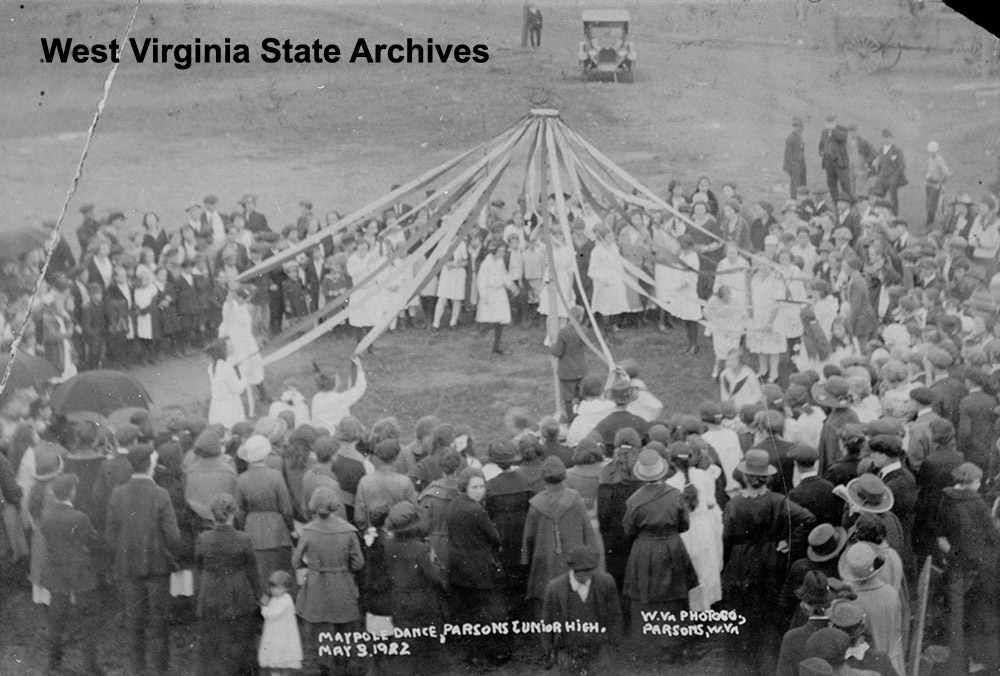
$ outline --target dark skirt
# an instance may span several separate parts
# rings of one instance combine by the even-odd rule
[[[686,607],[689,590],[698,586],[698,578],[682,540],[678,534],[659,537],[644,537],[640,535],[633,543],[626,568],[623,593],[639,605],[664,603],[674,601],[683,601]]]
[[[197,676],[251,676],[256,672],[257,654],[257,642],[261,628],[261,619],[259,615],[249,615],[231,619],[215,618],[204,618],[199,621],[199,639],[197,651]]]

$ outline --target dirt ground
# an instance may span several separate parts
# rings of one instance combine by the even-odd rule
[[[848,72],[834,45],[834,14],[878,13],[885,20],[899,11],[894,3],[856,0],[810,3],[805,23],[796,22],[793,1],[628,2],[639,57],[634,85],[580,82],[575,55],[581,32],[579,9],[604,5],[593,1],[539,3],[545,17],[542,48],[520,50],[520,1],[449,3],[416,2],[354,4],[314,1],[293,3],[143,3],[132,35],[159,38],[161,43],[231,39],[256,47],[265,36],[351,45],[360,36],[374,42],[401,42],[407,38],[489,45],[487,64],[362,64],[266,65],[255,57],[250,64],[196,65],[184,71],[165,64],[122,63],[67,216],[66,231],[74,246],[79,204],[95,202],[99,213],[122,209],[134,227],[148,209],[157,212],[169,229],[183,223],[183,205],[213,192],[227,211],[248,191],[259,196],[258,206],[275,228],[294,222],[299,199],[313,199],[318,214],[356,209],[401,182],[496,134],[535,106],[557,107],[567,123],[633,175],[661,194],[673,177],[690,187],[703,172],[717,185],[730,179],[746,197],[780,203],[788,189],[781,169],[783,146],[793,116],[804,117],[810,185],[823,183],[816,144],[828,113],[858,124],[862,136],[877,142],[884,127],[891,128],[908,159],[910,185],[901,192],[903,217],[922,223],[924,146],[936,139],[954,174],[948,189],[975,193],[994,179],[1000,147],[1000,101],[951,88],[961,82],[946,51],[906,50],[895,70],[870,76]],[[108,71],[107,65],[41,64],[40,36],[106,42],[123,32],[132,3],[19,1],[0,6],[0,199],[7,228],[58,216]],[[391,410],[406,426],[429,411],[457,421],[473,420],[484,443],[501,432],[501,414],[515,404],[541,415],[551,410],[551,377],[538,332],[509,331],[510,359],[487,358],[487,338],[468,329],[452,333],[409,332],[385,337],[366,363],[371,372],[371,391],[358,412],[369,421]],[[641,356],[651,389],[673,410],[689,410],[712,393],[709,355],[678,363],[682,336],[631,331],[613,350],[617,356]],[[19,586],[5,588],[12,596],[4,611],[0,673],[18,676],[40,673],[44,634],[41,616]],[[204,363],[191,360],[139,371],[160,406],[200,399],[209,394]],[[346,370],[349,341],[330,337],[269,371],[272,387],[287,375],[308,374],[313,361],[336,363]],[[951,30],[970,30],[972,25],[933,2],[931,10]],[[122,674],[122,651],[108,638],[106,665],[110,674]],[[649,663],[625,660],[623,673],[651,673]],[[537,673],[526,659],[498,674]],[[176,632],[179,653],[187,655],[191,632]],[[712,656],[691,673],[719,671]],[[185,656],[176,673],[190,673]]]

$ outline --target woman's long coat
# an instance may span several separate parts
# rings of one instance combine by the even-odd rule
[[[360,617],[358,588],[354,576],[363,569],[364,561],[357,529],[339,516],[331,515],[325,519],[317,518],[305,526],[293,556],[293,567],[297,568],[304,564],[308,567],[306,579],[298,594],[297,603],[298,614],[307,622],[341,624],[357,621]]]
[[[526,596],[530,599],[543,599],[548,582],[569,570],[566,555],[573,547],[595,544],[595,538],[585,504],[579,493],[560,484],[548,488],[532,498],[525,526],[522,547],[522,564],[530,564]]]

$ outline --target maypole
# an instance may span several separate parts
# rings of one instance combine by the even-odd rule
[[[546,319],[547,344],[551,345],[556,342],[559,330],[559,303],[557,295],[556,284],[552,281],[556,275],[556,269],[551,238],[551,215],[548,205],[550,163],[555,159],[550,156],[547,140],[551,132],[548,119],[539,127],[540,185],[540,196],[542,212],[542,235],[545,241],[550,282],[547,286],[549,312]],[[558,359],[554,356],[550,356],[553,377],[556,417],[561,420],[564,414],[558,370]],[[550,109],[533,109],[530,114],[539,118],[558,118],[558,111]]]

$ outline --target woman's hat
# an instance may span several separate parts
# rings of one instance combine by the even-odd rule
[[[808,559],[817,563],[825,562],[839,556],[847,542],[848,535],[845,529],[840,527],[835,527],[828,523],[824,523],[814,528],[809,534],[807,554]]]
[[[352,416],[346,416],[339,421],[334,437],[340,441],[349,442],[360,441],[365,437],[366,431],[364,427],[358,419]]]
[[[825,607],[835,599],[834,595],[829,587],[826,575],[820,571],[810,570],[805,575],[802,583],[795,593],[797,598],[802,602]]]
[[[285,421],[279,418],[263,417],[256,422],[254,429],[254,433],[265,438],[271,443],[275,443],[281,439],[287,431],[287,425]]]
[[[846,379],[840,376],[832,376],[824,382],[813,385],[811,389],[811,393],[814,400],[821,406],[834,409],[846,408],[850,405],[849,390],[849,385]]]
[[[809,656],[809,659],[816,659],[830,666],[835,665],[839,666],[844,663],[846,651],[850,646],[850,639],[846,633],[836,628],[826,627],[815,632],[806,642],[803,654]],[[821,671],[826,674],[833,673],[829,671]]]
[[[669,470],[667,464],[658,452],[648,448],[641,451],[636,462],[633,467],[633,474],[640,480],[646,482],[652,482],[657,481],[665,477]]]
[[[61,446],[51,442],[41,442],[34,448],[35,462],[34,479],[39,482],[47,481],[59,475],[63,470],[63,456],[67,451]]]
[[[513,444],[507,441],[494,442],[490,444],[488,450],[488,457],[489,461],[499,464],[503,463],[514,464],[521,460],[516,448]]]
[[[877,554],[875,549],[868,543],[860,542],[852,545],[841,558],[838,565],[838,571],[842,580],[849,582],[862,582],[873,578],[885,564],[885,559]]]
[[[392,506],[389,511],[385,524],[387,529],[397,534],[405,532],[410,532],[421,528],[421,517],[416,507],[411,503],[407,501],[403,501]]]
[[[544,482],[556,483],[565,480],[566,476],[566,467],[562,460],[556,456],[547,456],[543,462],[541,470],[541,477]]]
[[[237,455],[246,462],[250,464],[261,462],[267,458],[272,452],[272,447],[269,440],[259,434],[254,434],[247,439],[239,449]]]
[[[860,510],[875,514],[884,513],[890,511],[894,504],[894,497],[892,492],[880,478],[872,474],[864,474],[859,477],[848,482],[846,489],[847,498],[850,503]]]
[[[638,393],[624,369],[616,369],[614,380],[606,393],[608,398],[617,405],[622,406],[632,402],[638,397]]]
[[[771,476],[777,473],[777,469],[769,461],[769,456],[766,451],[759,449],[751,449],[746,452],[743,460],[738,464],[736,469],[744,475],[753,476]]]

